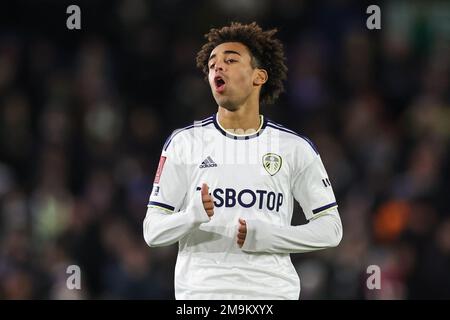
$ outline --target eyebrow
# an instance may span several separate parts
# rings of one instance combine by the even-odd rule
[[[226,50],[225,49],[224,54],[236,54],[240,56],[242,55],[238,52],[233,50]],[[210,56],[208,60],[208,62],[212,59],[216,57],[216,54],[214,54]]]

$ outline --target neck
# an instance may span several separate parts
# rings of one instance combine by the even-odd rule
[[[227,131],[234,133],[243,133],[252,130],[257,131],[261,125],[261,121],[259,113],[259,104],[254,104],[253,107],[246,105],[240,106],[236,111],[230,111],[220,106],[219,105],[218,112],[218,121],[221,126]]]

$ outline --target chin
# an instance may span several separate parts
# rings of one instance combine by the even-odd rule
[[[234,111],[238,110],[238,104],[232,102],[227,99],[216,99],[216,102],[220,107],[224,108],[229,111]]]
[[[233,112],[238,110],[238,106],[232,105],[219,105],[222,107],[228,110],[229,111]]]

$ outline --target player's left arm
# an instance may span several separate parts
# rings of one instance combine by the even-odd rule
[[[283,226],[271,224],[258,220],[239,220],[237,243],[245,252],[293,253],[308,252],[337,246],[342,239],[343,231],[335,197],[325,169],[319,155],[310,152],[308,165],[297,172],[293,179],[291,188],[295,199],[300,203],[306,217],[310,221],[306,224],[298,226]]]

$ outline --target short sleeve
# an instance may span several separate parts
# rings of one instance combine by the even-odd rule
[[[337,207],[337,203],[335,197],[330,181],[319,154],[311,152],[308,155],[309,160],[305,167],[299,167],[294,174],[294,178],[292,184],[292,192],[295,198],[303,209],[306,219],[309,220],[323,212],[331,208]]]
[[[169,213],[178,212],[182,206],[187,192],[186,164],[181,159],[183,143],[179,136],[176,136],[176,130],[167,140],[163,148],[158,165],[153,184],[153,188],[149,200],[148,207],[156,207],[163,209]]]

